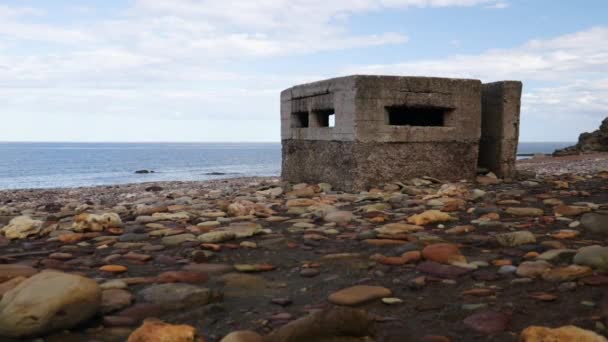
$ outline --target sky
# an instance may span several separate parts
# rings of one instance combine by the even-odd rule
[[[211,142],[280,141],[279,92],[296,84],[351,74],[373,74],[478,78],[485,82],[501,80],[523,80],[520,141],[575,141],[581,132],[595,130],[608,114],[608,0],[565,1],[543,0],[93,0],[0,0],[0,141],[134,141]]]

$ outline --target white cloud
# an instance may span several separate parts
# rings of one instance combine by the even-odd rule
[[[484,80],[521,78],[527,80],[550,81],[571,81],[573,77],[592,77],[608,71],[608,42],[608,27],[597,27],[588,30],[547,40],[533,40],[520,47],[509,49],[495,49],[476,55],[457,55],[442,59],[413,61],[387,65],[380,65],[358,66],[347,69],[345,73],[353,73],[427,75],[480,78]]]
[[[562,131],[557,136],[566,137],[572,140],[584,129],[589,130],[589,121],[596,125],[599,120],[608,114],[608,43],[608,27],[596,27],[583,31],[543,40],[532,40],[519,47],[508,49],[494,49],[475,55],[456,55],[441,59],[410,61],[395,64],[381,65],[352,66],[345,69],[342,73],[437,76],[464,78],[477,78],[487,82],[508,79],[524,80],[524,92],[522,100],[522,120],[530,126],[541,127],[550,122],[563,122]],[[531,140],[538,136],[538,131],[525,127],[523,139]]]

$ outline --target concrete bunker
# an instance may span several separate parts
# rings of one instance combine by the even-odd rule
[[[356,75],[326,80],[293,87],[281,92],[281,133],[283,150],[282,177],[291,182],[329,182],[338,190],[358,191],[380,184],[426,175],[448,180],[473,179],[479,165],[503,177],[513,177],[518,134],[521,82],[508,81],[483,84],[478,80],[423,77],[367,76]]]

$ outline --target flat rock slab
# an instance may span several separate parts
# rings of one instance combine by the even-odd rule
[[[331,294],[327,299],[332,303],[338,305],[353,306],[362,304],[385,297],[389,297],[393,294],[391,290],[384,287],[363,285],[355,286],[340,290]]]

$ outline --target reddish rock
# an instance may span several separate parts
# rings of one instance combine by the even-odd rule
[[[0,264],[0,283],[1,283],[16,277],[29,277],[39,272],[38,270],[30,266],[19,264]]]
[[[580,279],[580,283],[581,282],[586,285],[597,286],[604,285],[608,285],[608,276],[602,275],[596,275],[594,276],[590,276]]]
[[[471,270],[464,268],[450,265],[446,265],[431,261],[426,261],[419,264],[416,269],[420,272],[429,274],[437,277],[444,278],[451,278],[449,279],[457,278],[471,272]]]
[[[147,320],[129,336],[127,342],[195,342],[196,329],[188,325],[176,325],[168,324],[158,320]]]
[[[145,262],[151,259],[152,258],[150,255],[137,253],[131,251],[124,255],[124,259],[125,258],[132,260],[140,261]]]
[[[506,329],[510,319],[508,315],[498,312],[489,310],[490,311],[485,311],[476,313],[468,317],[464,320],[464,324],[468,327],[478,332],[486,334],[495,334],[503,331]]]
[[[157,281],[161,283],[176,283],[178,282],[183,283],[198,284],[206,282],[209,278],[207,273],[188,271],[169,271],[158,274]]]
[[[127,267],[120,265],[105,265],[101,267],[100,266],[99,270],[104,272],[113,273],[123,273],[127,271]]]
[[[71,243],[75,243],[80,241],[84,239],[84,234],[80,233],[65,233],[67,234],[62,234],[58,236],[58,240],[63,243],[67,243],[67,244]]]
[[[149,303],[138,303],[121,311],[116,315],[123,317],[128,317],[138,322],[139,322],[146,318],[151,317],[158,317],[162,313],[160,305]]]
[[[378,299],[391,296],[392,290],[379,286],[357,285],[355,286],[340,290],[331,294],[327,299],[332,303],[338,305],[347,305],[345,306],[357,305],[369,302]]]
[[[450,264],[454,262],[466,262],[466,258],[461,254],[459,249],[457,245],[446,243],[437,243],[425,247],[422,251],[422,256],[427,260],[436,262],[444,264]]]

